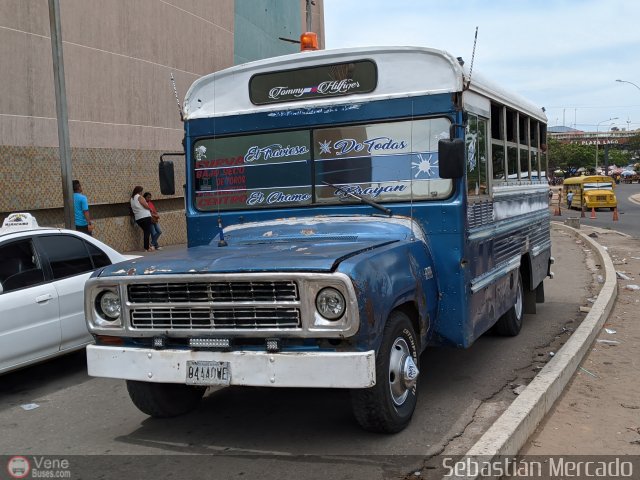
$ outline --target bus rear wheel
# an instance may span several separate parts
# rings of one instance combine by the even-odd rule
[[[494,331],[499,335],[506,336],[517,336],[521,330],[522,326],[524,311],[524,297],[522,279],[519,270],[517,273],[516,298],[514,305],[503,315],[499,318],[494,327]]]

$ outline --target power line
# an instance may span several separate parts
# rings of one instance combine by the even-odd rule
[[[632,105],[626,104],[628,105],[572,105],[552,106],[545,107],[548,109],[577,109],[582,108],[587,109],[610,108],[640,108],[640,105]]]

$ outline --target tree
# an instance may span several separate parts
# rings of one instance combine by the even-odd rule
[[[629,152],[629,156],[630,162],[638,162],[640,159],[640,134],[636,134],[630,138],[624,145],[624,148]]]
[[[548,138],[549,161],[550,165],[554,170],[558,168],[565,170],[575,169],[583,167],[587,168],[595,166],[595,145],[586,145],[571,143],[563,143],[553,138]]]
[[[585,168],[588,170],[595,170],[595,145],[586,145],[574,143],[563,143],[551,137],[548,139],[549,157],[549,163],[552,170],[560,169],[574,171],[580,168]],[[627,165],[635,159],[640,158],[640,135],[636,135],[627,142],[623,144],[608,146],[608,164],[620,166]],[[604,166],[605,160],[605,147],[598,147],[598,164],[600,167]]]

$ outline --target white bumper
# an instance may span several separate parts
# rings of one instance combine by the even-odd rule
[[[209,361],[228,362],[231,370],[230,385],[255,386],[329,388],[368,388],[375,385],[375,351],[359,352],[299,352],[277,353],[247,351],[233,352],[198,351],[163,349],[165,350],[88,345],[87,350],[88,374],[94,376],[162,383],[186,383],[186,361]]]

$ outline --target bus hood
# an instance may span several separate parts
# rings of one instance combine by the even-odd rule
[[[231,227],[225,233],[226,247],[218,247],[218,237],[212,241],[210,245],[152,254],[145,257],[107,267],[100,272],[99,277],[110,276],[186,274],[261,272],[273,271],[288,272],[329,272],[334,270],[341,261],[365,251],[400,241],[409,240],[415,234],[410,219],[368,217],[364,220],[358,217],[317,218],[311,219],[253,223]]]

